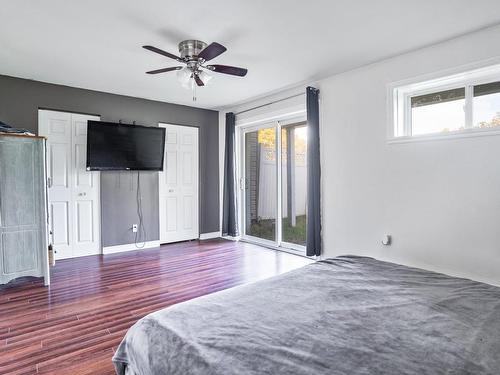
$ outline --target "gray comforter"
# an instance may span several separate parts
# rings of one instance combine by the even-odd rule
[[[118,375],[226,374],[500,374],[500,288],[472,281],[379,261],[369,258],[345,256],[318,262],[273,278],[216,293],[173,306],[149,315],[137,322],[126,334],[113,359]]]

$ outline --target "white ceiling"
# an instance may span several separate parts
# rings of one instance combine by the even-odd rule
[[[438,42],[500,22],[500,1],[496,0],[299,0],[214,0],[210,1],[126,0],[0,0],[0,74],[13,76],[163,101],[209,108],[220,108],[303,82],[320,78],[414,49]],[[211,62],[245,67],[250,70],[245,79],[218,74],[207,87],[198,90],[198,102],[192,103],[190,91],[182,88],[177,81],[175,72],[152,76],[143,73],[148,70],[177,65],[175,61],[141,49],[142,44],[150,44],[177,54],[177,43],[184,39],[199,39],[209,43],[216,41],[226,46],[228,51]]]

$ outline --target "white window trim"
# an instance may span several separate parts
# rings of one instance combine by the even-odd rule
[[[493,82],[500,81],[500,57],[491,59],[457,68],[417,77],[411,79],[395,82],[387,85],[387,116],[388,120],[387,137],[388,143],[401,143],[414,142],[495,135],[500,135],[500,129],[491,128],[485,129],[473,127],[472,101],[473,97],[472,86]],[[461,87],[466,87],[465,99],[466,113],[465,129],[443,133],[433,133],[421,135],[411,135],[411,107],[409,103],[411,97],[439,91],[443,91]]]

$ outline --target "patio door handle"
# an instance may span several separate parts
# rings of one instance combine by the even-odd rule
[[[248,187],[248,180],[246,178],[242,177],[240,179],[240,189],[242,190],[246,190]]]

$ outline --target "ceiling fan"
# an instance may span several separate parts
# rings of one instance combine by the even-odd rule
[[[193,101],[196,101],[196,86],[204,86],[212,77],[211,72],[220,73],[243,77],[247,74],[247,69],[233,66],[213,64],[206,65],[207,62],[224,53],[227,49],[219,43],[214,42],[209,45],[199,40],[185,40],[180,42],[178,46],[180,57],[153,46],[147,45],[142,47],[148,50],[157,53],[187,65],[183,66],[177,66],[159,69],[146,72],[148,74],[158,74],[173,71],[177,71],[177,77],[184,87],[191,87],[193,91]]]

